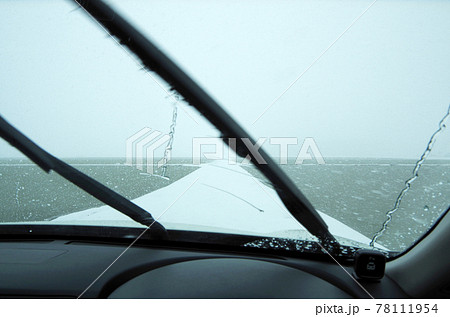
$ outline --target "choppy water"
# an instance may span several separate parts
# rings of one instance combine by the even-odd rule
[[[37,221],[46,220],[86,209],[103,205],[103,204],[54,172],[48,174],[26,159],[20,160],[8,159],[10,160],[0,160],[0,195],[2,203],[0,210],[0,222],[29,221]],[[166,186],[195,170],[197,166],[171,165],[168,174],[171,178],[171,181],[144,173],[134,167],[125,165],[123,159],[71,159],[66,162],[129,199],[134,199],[153,191]],[[155,170],[155,174],[160,171]]]
[[[386,218],[385,214],[392,208],[396,198],[414,167],[414,160],[394,160],[328,159],[325,165],[310,164],[296,165],[281,165],[315,207],[371,238],[379,229]],[[27,160],[0,160],[0,195],[2,204],[0,208],[0,221],[5,222],[46,220],[77,211],[99,206],[103,204],[54,173],[47,174]],[[425,232],[440,214],[449,207],[450,198],[450,160],[429,160],[423,165],[419,176],[404,199],[400,208],[396,213],[388,229],[378,241],[393,250],[401,250],[408,246]],[[133,199],[168,185],[194,171],[197,167],[188,165],[189,159],[173,159],[168,169],[170,181],[144,173],[131,166],[124,165],[122,159],[78,159],[67,162],[128,198]],[[247,165],[246,170],[259,177],[258,171]]]
[[[415,165],[415,160],[396,160],[328,159],[325,165],[306,164],[302,165],[283,165],[282,167],[311,202],[316,209],[320,210],[355,229],[370,238],[379,230],[386,218],[386,213],[393,208],[398,195],[403,188],[406,180],[410,177]],[[393,250],[401,250],[409,246],[431,226],[440,214],[450,206],[450,160],[430,160],[423,165],[419,176],[404,199],[387,230],[378,242]]]

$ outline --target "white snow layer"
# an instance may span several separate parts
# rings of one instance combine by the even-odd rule
[[[152,214],[155,219],[169,229],[246,234],[273,237],[299,239],[312,239],[311,235],[291,216],[274,190],[260,181],[238,165],[232,165],[225,161],[216,161],[200,166],[200,168],[174,183],[133,200],[138,205]],[[52,223],[90,225],[139,226],[128,217],[106,205],[55,218]],[[324,219],[333,235],[353,240],[368,245],[370,239],[339,221],[319,211],[320,216]]]

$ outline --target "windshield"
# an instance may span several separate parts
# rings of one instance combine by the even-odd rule
[[[423,235],[449,206],[450,136],[444,129],[450,101],[448,93],[449,39],[449,4],[441,2],[325,2],[307,1],[279,3],[273,1],[241,2],[159,1],[110,1],[109,3],[150,38],[228,111],[259,143],[244,145],[256,151],[261,147],[271,155],[311,203],[340,242],[346,245],[370,246],[402,252]],[[46,150],[131,200],[149,212],[168,229],[224,233],[306,240],[316,240],[287,211],[270,182],[254,167],[227,148],[237,140],[230,138],[222,139],[220,133],[155,74],[142,67],[139,61],[72,2],[25,2],[0,2],[2,27],[0,53],[1,115]],[[4,141],[0,141],[1,223],[143,227],[138,223],[105,205],[54,173],[48,175]]]

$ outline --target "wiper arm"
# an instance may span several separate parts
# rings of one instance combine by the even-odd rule
[[[258,153],[265,163],[261,163],[255,156],[241,141],[246,138],[255,144],[247,132],[243,130],[231,116],[225,111],[199,86],[170,59],[163,53],[148,39],[110,7],[101,1],[92,0],[74,1],[79,5],[105,28],[140,59],[145,66],[159,75],[190,104],[194,107],[219,129],[224,137],[231,137],[236,139],[238,143],[235,152],[241,156],[250,156],[253,163],[273,184],[279,196],[292,215],[312,234],[316,236],[327,249],[334,252],[339,245],[323,220],[306,198],[275,162],[261,148]]]
[[[164,227],[159,223],[146,211],[129,200],[90,177],[55,157],[37,145],[9,123],[0,115],[0,136],[20,151],[40,167],[47,173],[52,170],[99,200],[131,218],[137,222],[150,227],[149,231],[152,237],[157,238],[167,238],[167,233]]]

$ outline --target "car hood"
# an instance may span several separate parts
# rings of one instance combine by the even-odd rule
[[[148,211],[161,223],[168,229],[214,232],[236,234],[243,234],[282,238],[308,240],[315,239],[290,214],[284,206],[274,189],[249,173],[241,166],[237,164],[230,164],[225,161],[216,161],[201,165],[198,169],[181,179],[163,188],[132,200],[138,205]],[[141,226],[123,214],[106,205],[70,214],[53,219],[49,223],[56,224],[85,225]],[[350,240],[366,246],[370,243],[370,239],[357,231],[328,215],[319,211],[320,215],[328,225],[331,233],[344,244]],[[376,246],[385,249],[380,244]],[[149,177],[158,177],[150,174]]]

